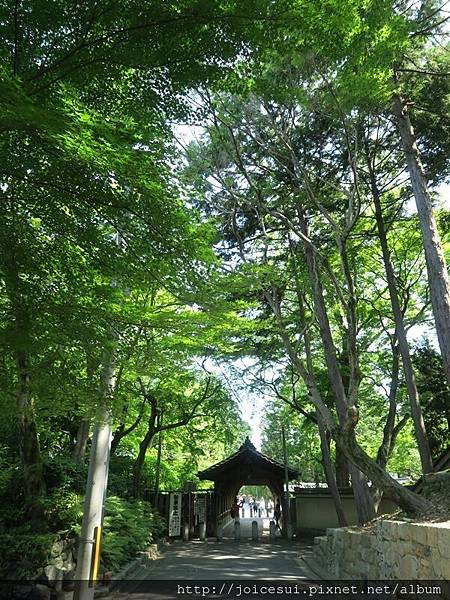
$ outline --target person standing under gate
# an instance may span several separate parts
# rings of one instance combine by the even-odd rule
[[[267,517],[270,517],[273,509],[274,508],[274,504],[272,498],[269,498],[268,502],[267,503]]]
[[[254,517],[253,516],[253,506],[254,500],[252,496],[249,496],[248,501],[249,506],[250,510],[250,518]]]
[[[234,519],[235,523],[239,522],[240,514],[240,508],[242,507],[242,503],[239,503],[239,501],[237,497],[235,497],[232,505],[230,511],[230,516]]]
[[[281,528],[279,522],[281,515],[281,504],[279,499],[278,498],[275,507],[274,514],[276,525],[276,529],[278,529],[281,533]]]
[[[262,517],[264,517],[264,513],[266,506],[264,497],[261,497],[260,501],[259,502],[258,516],[261,518]]]
[[[255,519],[258,515],[258,508],[259,504],[256,498],[255,498],[253,502],[253,511],[254,517]]]

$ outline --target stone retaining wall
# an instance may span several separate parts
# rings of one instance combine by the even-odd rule
[[[335,579],[411,579],[450,580],[450,521],[435,523],[414,523],[399,521],[382,520],[377,522],[372,532],[352,527],[327,529],[327,536],[315,537],[314,557],[318,564]]]
[[[55,540],[50,550],[50,554],[48,563],[44,570],[44,579],[47,580],[50,586],[60,589],[64,581],[72,580],[75,572],[77,547],[75,538]]]

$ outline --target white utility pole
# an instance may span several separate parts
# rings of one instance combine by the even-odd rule
[[[104,507],[106,495],[112,434],[112,422],[111,403],[115,382],[115,370],[114,359],[117,334],[111,326],[109,336],[109,348],[104,351],[102,366],[100,398],[95,419],[90,456],[82,523],[78,549],[75,579],[74,600],[93,600],[95,583],[98,576]],[[122,234],[118,231],[114,239],[117,246],[121,247],[123,242]],[[111,286],[116,287],[117,283],[114,279]]]
[[[75,582],[74,600],[92,600],[94,596],[94,586],[97,578],[100,556],[100,544],[102,531],[103,511],[108,477],[111,436],[112,431],[110,410],[108,406],[103,406],[98,409],[95,428],[94,428],[85,497],[82,526],[80,535]],[[111,365],[107,370],[111,371],[114,378],[114,369]]]

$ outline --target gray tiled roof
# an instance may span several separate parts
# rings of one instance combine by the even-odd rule
[[[215,479],[219,474],[227,469],[233,463],[246,458],[253,462],[256,461],[259,463],[265,463],[270,470],[281,470],[284,474],[284,464],[273,459],[262,453],[257,450],[248,437],[247,437],[239,449],[234,453],[222,461],[213,465],[197,474],[200,479]],[[288,473],[289,479],[295,479],[298,475],[298,471],[288,466]]]

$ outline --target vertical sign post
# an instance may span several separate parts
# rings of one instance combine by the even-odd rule
[[[181,535],[181,516],[182,498],[182,494],[178,492],[170,493],[169,506],[169,537],[175,537]]]

